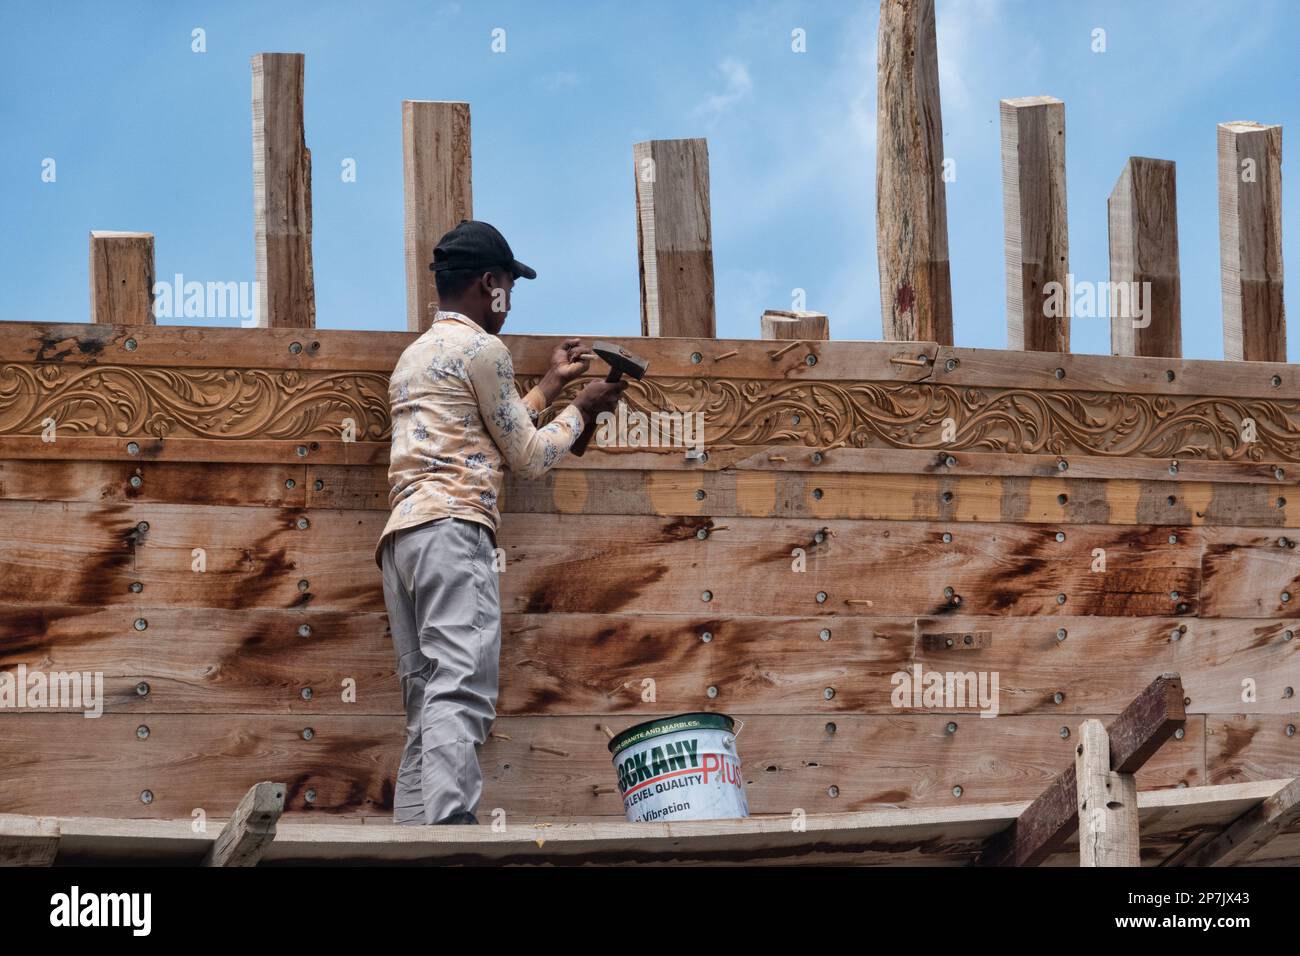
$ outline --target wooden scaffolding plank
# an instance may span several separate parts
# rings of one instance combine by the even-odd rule
[[[247,867],[256,866],[275,837],[277,821],[283,811],[286,787],[283,783],[261,782],[251,787],[217,837],[203,861],[203,866],[218,867]]]
[[[92,231],[90,237],[90,321],[97,324],[120,325],[151,325],[156,323],[153,309],[155,277],[154,237],[152,233]],[[178,297],[183,290],[175,290]]]
[[[1108,201],[1110,280],[1111,351],[1114,355],[1181,356],[1181,311],[1175,163],[1164,160],[1130,157]]]

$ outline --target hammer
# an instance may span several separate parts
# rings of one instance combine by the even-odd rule
[[[611,383],[619,382],[624,374],[641,381],[648,368],[648,361],[640,358],[617,344],[599,341],[592,344],[592,352],[609,364],[610,370],[605,381]],[[593,420],[587,423],[585,428],[571,449],[571,453],[578,457],[583,456],[595,432],[597,422]]]

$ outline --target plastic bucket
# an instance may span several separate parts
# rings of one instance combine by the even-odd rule
[[[608,744],[629,822],[730,819],[748,817],[748,807],[736,742],[735,720],[723,713],[688,713],[638,724],[615,736]]]

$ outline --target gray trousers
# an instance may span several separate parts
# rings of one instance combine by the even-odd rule
[[[485,742],[496,714],[500,642],[500,604],[498,575],[493,566],[495,543],[491,529],[481,524],[454,518],[444,518],[388,535],[381,552],[384,592],[405,707],[407,736],[396,780],[393,821],[397,824],[435,824],[455,814],[473,813],[482,795],[482,778],[476,748]]]

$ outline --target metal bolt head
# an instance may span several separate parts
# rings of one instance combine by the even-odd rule
[[[825,603],[827,599],[827,593],[823,591],[819,591],[816,595],[816,599],[817,603]]]
[[[700,636],[701,641],[705,643],[710,643],[713,639],[713,634],[709,631],[703,631]]]
[[[137,683],[135,689],[137,696],[144,697],[150,693],[150,686],[145,680]]]
[[[1065,505],[1068,500],[1068,496],[1063,493],[1057,495],[1057,500],[1059,505]]]
[[[706,496],[706,492],[702,489],[697,489],[695,492],[695,500],[703,500]]]
[[[953,588],[949,586],[944,588],[944,592],[943,592],[945,599],[950,599],[954,596],[955,592]]]
[[[1284,699],[1291,699],[1294,695],[1294,689],[1290,686],[1284,687],[1283,696]]]
[[[300,517],[295,521],[296,527],[300,530],[304,530],[310,527],[310,521],[305,517]]]
[[[708,590],[704,590],[701,595],[701,600],[705,602],[710,602],[713,596],[712,592]]]
[[[294,341],[289,346],[289,351],[293,354],[300,354],[302,351],[302,346],[300,342]]]
[[[823,696],[825,700],[831,700],[835,696],[835,692],[833,688],[828,687],[823,690]]]
[[[950,358],[945,361],[945,369],[948,373],[954,371],[958,364],[958,360],[954,358]]]
[[[1288,629],[1284,631],[1283,637],[1284,641],[1290,641],[1294,638],[1294,633],[1292,629]]]
[[[300,592],[305,592],[309,590],[310,586],[309,581],[304,579],[298,581],[297,587]]]
[[[1284,604],[1290,602],[1291,598],[1291,593],[1284,591],[1281,595],[1281,600]]]
[[[948,722],[945,729],[948,734],[953,734],[957,731],[958,727],[957,722]]]
[[[1168,543],[1172,545],[1178,543],[1178,537],[1176,533],[1171,533],[1168,537]]]
[[[953,638],[949,637],[945,639],[945,645],[947,648],[951,648],[955,646],[955,642]]]
[[[1176,376],[1173,370],[1166,370],[1165,375],[1167,382],[1173,382]]]
[[[1280,375],[1273,375],[1271,378],[1271,383],[1273,387],[1280,387],[1282,381]]]
[[[146,521],[141,521],[136,525],[136,530],[141,533],[145,533],[149,531],[150,527],[149,523]]]
[[[314,491],[320,491],[324,489],[325,485],[324,481],[320,479],[316,479],[313,484]]]
[[[959,785],[952,787],[952,793],[954,797],[960,798],[964,792],[963,788]]]
[[[1180,740],[1185,737],[1185,729],[1183,728],[1176,729],[1174,734],[1175,738]]]
[[[945,465],[950,468],[955,466],[957,462],[954,456],[948,455],[945,459]]]
[[[129,586],[129,590],[133,593],[141,593],[143,589],[143,585],[142,582],[135,581],[137,582],[132,582]]]
[[[1170,474],[1177,474],[1179,470],[1179,464],[1175,461],[1170,464],[1168,470]]]
[[[792,423],[797,426],[801,423],[802,418],[800,414],[794,413],[792,416]]]
[[[302,738],[308,741],[313,739],[315,734],[313,728],[307,726],[302,732]]]
[[[1064,694],[1058,691],[1053,694],[1053,703],[1057,704],[1061,704],[1064,699]]]
[[[819,637],[823,642],[828,641],[831,639],[832,634],[831,630],[827,628],[823,628],[819,633]]]
[[[1067,599],[1067,595],[1064,593],[1059,593],[1057,596],[1057,601],[1058,605],[1062,605],[1066,603]]]
[[[317,792],[314,788],[310,788],[305,793],[305,799],[307,803],[314,803],[317,798]]]
[[[152,791],[145,789],[140,794],[140,800],[142,803],[147,805],[153,803],[154,797]]]
[[[1058,471],[1064,471],[1068,470],[1069,465],[1067,460],[1063,459],[1058,459],[1057,465]]]
[[[706,690],[706,696],[712,699],[718,697],[718,690],[716,686],[710,685]]]
[[[1178,601],[1180,598],[1180,592],[1176,591],[1172,591],[1170,594],[1170,599],[1173,601]]]
[[[308,450],[307,446],[303,445],[298,445],[295,450],[298,457],[306,457],[308,454]]]
[[[1286,725],[1285,732],[1288,737],[1295,735],[1296,729],[1295,725],[1290,723]]]
[[[1288,545],[1288,539],[1284,536],[1277,539],[1277,546],[1280,548],[1286,548]]]
[[[288,489],[292,489],[296,487],[296,482],[294,478],[290,478],[285,481],[285,487]]]
[[[1057,531],[1055,535],[1055,540],[1058,542],[1063,542],[1066,540],[1066,536],[1064,532]]]
[[[1062,642],[1067,639],[1068,633],[1066,628],[1058,628],[1055,635],[1058,642]]]
[[[820,464],[823,460],[823,456],[822,452],[818,451],[812,454],[811,459],[813,464]]]
[[[1063,739],[1068,739],[1070,736],[1070,729],[1066,726],[1062,726],[1059,731],[1059,736]]]
[[[143,483],[142,477],[138,475],[132,475],[129,480],[129,484],[134,488],[140,488]]]
[[[1054,375],[1056,379],[1060,380],[1064,379],[1066,373],[1064,369],[1059,367],[1054,370]]]
[[[814,542],[818,544],[823,543],[826,539],[826,535],[824,531],[819,530],[815,533],[814,538]]]
[[[837,785],[830,785],[827,790],[827,794],[832,798],[838,797],[840,791]]]
[[[138,739],[147,739],[150,733],[148,726],[144,725],[137,726],[136,735]]]
[[[834,735],[837,731],[837,725],[833,722],[828,722],[825,726],[825,732],[829,735]]]
[[[805,361],[806,365],[811,367],[817,365],[817,358],[814,354],[810,354],[806,356]]]
[[[697,539],[703,540],[708,538],[709,532],[707,528],[702,527],[697,529],[696,535]]]
[[[1171,632],[1170,637],[1171,641],[1175,641],[1175,642],[1180,640],[1183,632],[1176,628]]]
[[[945,543],[951,543],[953,539],[951,533],[945,532],[942,536],[942,541]]]
[[[1176,497],[1172,495],[1169,495],[1166,500],[1168,506],[1174,506],[1176,503]]]
[[[143,618],[138,618],[133,622],[134,630],[141,631],[147,629],[148,625],[147,620]]]
[[[305,623],[299,626],[297,630],[298,635],[302,637],[310,637],[313,632],[311,626]]]
[[[300,690],[300,697],[304,700],[311,700],[313,696],[312,688],[308,687],[305,687]]]
[[[692,364],[698,364],[702,361],[702,357],[701,353],[697,352],[693,352],[690,356],[690,360]]]
[[[823,496],[823,490],[819,488],[813,489],[812,495],[815,500],[821,500]]]
[[[1280,467],[1274,468],[1274,477],[1279,480],[1283,479],[1285,475],[1284,470]]]
[[[133,338],[127,338],[123,344],[126,351],[135,351],[138,345],[137,341]]]
[[[131,455],[138,455],[140,450],[138,443],[132,441],[127,444],[127,452]]]

